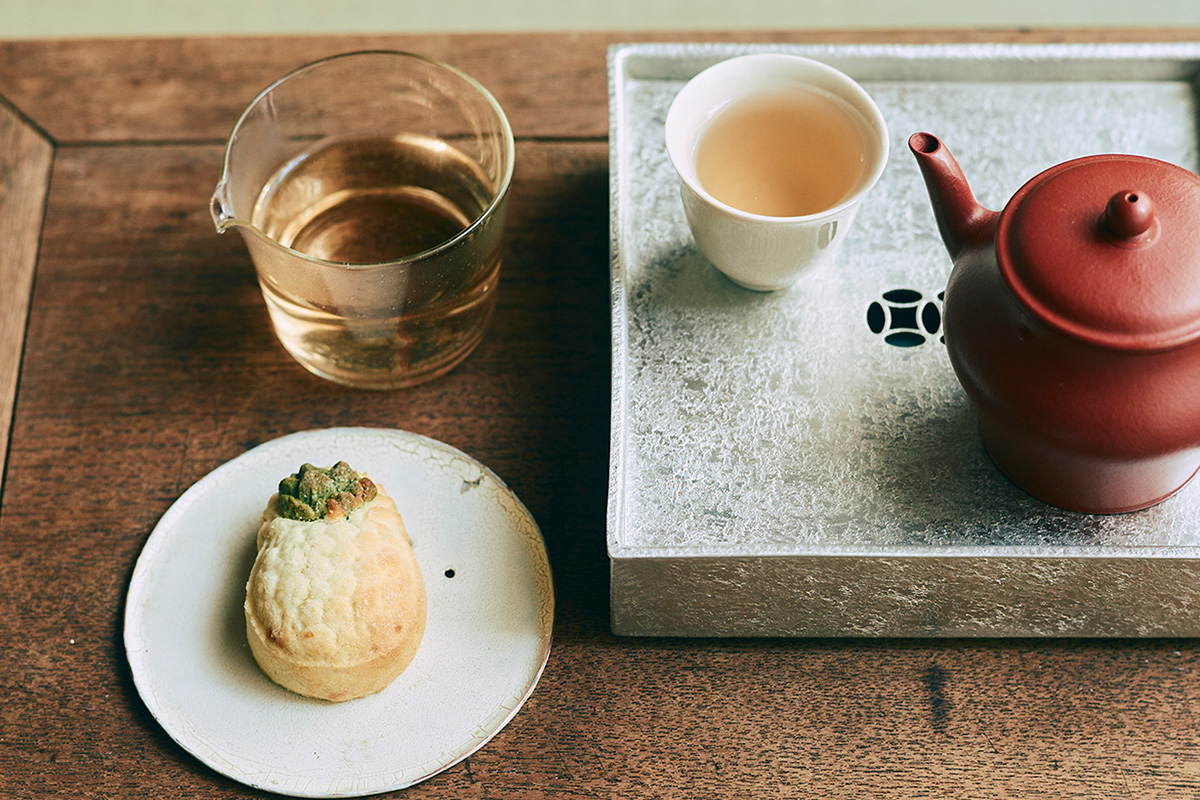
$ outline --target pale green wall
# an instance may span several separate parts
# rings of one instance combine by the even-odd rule
[[[0,0],[0,38],[265,33],[330,33],[510,30],[679,30],[940,27],[1069,27],[1200,26],[1200,0],[1007,0],[666,0],[205,0]]]

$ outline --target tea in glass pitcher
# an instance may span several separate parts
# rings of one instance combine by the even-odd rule
[[[347,385],[383,389],[414,385],[446,372],[465,358],[482,338],[496,301],[507,191],[513,168],[513,136],[501,109],[483,87],[453,68],[409,54],[373,52],[334,57],[298,70],[269,88],[244,113],[227,147],[225,171],[212,203],[218,230],[239,226],[247,242],[275,330],[284,348],[313,373]]]

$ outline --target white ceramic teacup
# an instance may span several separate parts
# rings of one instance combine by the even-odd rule
[[[803,271],[832,257],[847,234],[863,198],[881,176],[890,151],[885,120],[875,103],[862,87],[840,71],[812,59],[786,54],[755,54],[725,60],[696,75],[675,97],[666,119],[667,152],[680,179],[683,204],[690,229],[702,254],[731,280],[751,290],[770,291],[789,287]],[[737,102],[757,96],[791,91],[812,92],[833,100],[850,117],[864,142],[861,172],[849,191],[830,207],[800,216],[773,216],[745,211],[717,199],[702,185],[697,174],[696,154],[698,143],[714,119]]]

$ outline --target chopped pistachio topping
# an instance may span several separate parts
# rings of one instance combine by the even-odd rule
[[[293,520],[310,521],[325,518],[335,519],[350,513],[375,497],[377,493],[375,485],[365,476],[360,476],[343,460],[329,468],[319,468],[307,463],[301,466],[297,473],[283,479],[279,484],[278,507],[280,515]]]

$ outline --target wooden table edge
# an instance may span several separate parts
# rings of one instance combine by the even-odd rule
[[[0,294],[0,498],[2,498],[7,457],[34,276],[53,154],[53,145],[36,127],[0,99],[0,287],[4,287]]]

